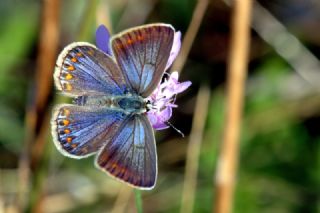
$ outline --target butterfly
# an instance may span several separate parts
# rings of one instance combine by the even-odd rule
[[[73,104],[64,104],[58,105],[54,108],[51,122],[53,140],[58,150],[65,156],[78,159],[95,155],[95,166],[116,179],[140,189],[152,189],[155,185],[157,177],[157,158],[155,138],[152,126],[147,116],[147,112],[152,107],[147,99],[157,87],[162,79],[174,40],[175,29],[171,25],[165,24],[150,24],[127,30],[116,35],[111,38],[112,55],[107,54],[89,43],[83,42],[72,43],[65,48],[58,57],[54,74],[54,80],[56,88],[61,91],[63,95],[75,98]]]

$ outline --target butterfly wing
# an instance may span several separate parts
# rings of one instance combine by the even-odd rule
[[[99,94],[103,94],[122,95],[127,88],[125,80],[123,75],[116,64],[111,57],[99,50],[94,46],[88,43],[82,42],[76,42],[78,43],[73,43],[67,46],[58,57],[56,68],[54,74],[54,78],[57,89],[63,91],[64,94],[71,96],[89,95],[92,94],[96,95]]]
[[[134,89],[136,93],[144,97],[148,97],[157,86],[162,78],[170,53],[173,44],[174,34],[175,33],[174,29],[171,25],[161,24],[152,24],[130,29],[112,38],[112,49],[118,64],[122,71],[130,87]]]
[[[81,158],[90,156],[99,150],[112,138],[114,134],[119,128],[127,116],[121,112],[105,108],[98,107],[100,108],[87,107],[64,104],[62,105],[58,105],[54,110],[51,122],[52,126],[52,133],[55,145],[64,155],[74,158]]]
[[[127,183],[135,187],[142,189],[150,189],[154,187],[157,175],[157,159],[155,141],[153,131],[148,118],[144,114],[140,115],[134,115],[127,118],[124,122],[116,135],[106,145],[97,156],[96,161],[96,166],[117,179]]]

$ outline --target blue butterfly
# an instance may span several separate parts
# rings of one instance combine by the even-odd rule
[[[56,106],[53,111],[52,122],[52,133],[55,145],[63,155],[73,158],[84,158],[96,154],[95,165],[113,177],[139,189],[152,189],[155,185],[157,177],[157,157],[154,133],[146,114],[151,107],[146,99],[156,88],[162,79],[173,43],[175,31],[171,25],[163,24],[151,24],[130,29],[111,38],[112,57],[89,43],[81,42],[73,43],[67,46],[58,57],[54,78],[57,89],[62,91],[63,95],[74,97],[74,104],[64,104]]]

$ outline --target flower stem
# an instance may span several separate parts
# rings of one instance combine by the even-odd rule
[[[206,119],[207,118],[208,106],[210,99],[210,90],[208,86],[202,85],[198,93],[196,103],[192,125],[192,129],[190,134],[186,157],[186,162],[184,180],[182,198],[181,208],[180,213],[189,213],[193,212],[197,183],[197,178],[199,163],[200,152]]]
[[[143,213],[142,204],[142,200],[141,191],[137,189],[134,190],[135,198],[136,205],[137,211],[139,213]]]
[[[250,34],[251,12],[252,0],[244,0],[240,1],[234,1],[233,10],[232,32],[228,69],[226,112],[224,135],[223,143],[221,144],[221,148],[218,167],[216,172],[215,189],[216,189],[214,207],[214,212],[219,213],[228,213],[233,212],[233,205],[234,191],[237,173],[238,160],[240,141],[240,132],[244,99],[245,82],[247,73],[249,56]]]

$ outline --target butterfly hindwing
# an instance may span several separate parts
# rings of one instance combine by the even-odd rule
[[[127,87],[124,77],[118,66],[110,56],[99,50],[94,46],[88,43],[82,42],[78,42],[68,45],[62,52],[58,58],[54,76],[55,84],[58,89],[63,91],[64,94],[73,96],[96,94],[106,94],[119,95],[123,94]]]
[[[132,115],[125,120],[118,132],[106,145],[97,156],[96,161],[96,166],[112,176],[133,186],[142,189],[150,189],[154,187],[157,176],[157,159],[155,141],[153,131],[148,118],[144,114],[140,115]]]
[[[143,97],[148,97],[153,91],[159,83],[163,75],[170,53],[173,43],[175,31],[171,25],[161,24],[150,24],[128,30],[112,38],[111,42],[113,51],[118,64],[124,74],[128,84],[132,88],[140,95]]]
[[[52,133],[55,144],[60,151],[65,155],[74,158],[81,158],[89,156],[100,150],[113,136],[117,131],[127,116],[121,112],[113,110],[107,108],[89,107],[70,105],[65,104],[59,105],[54,109],[52,120]]]

